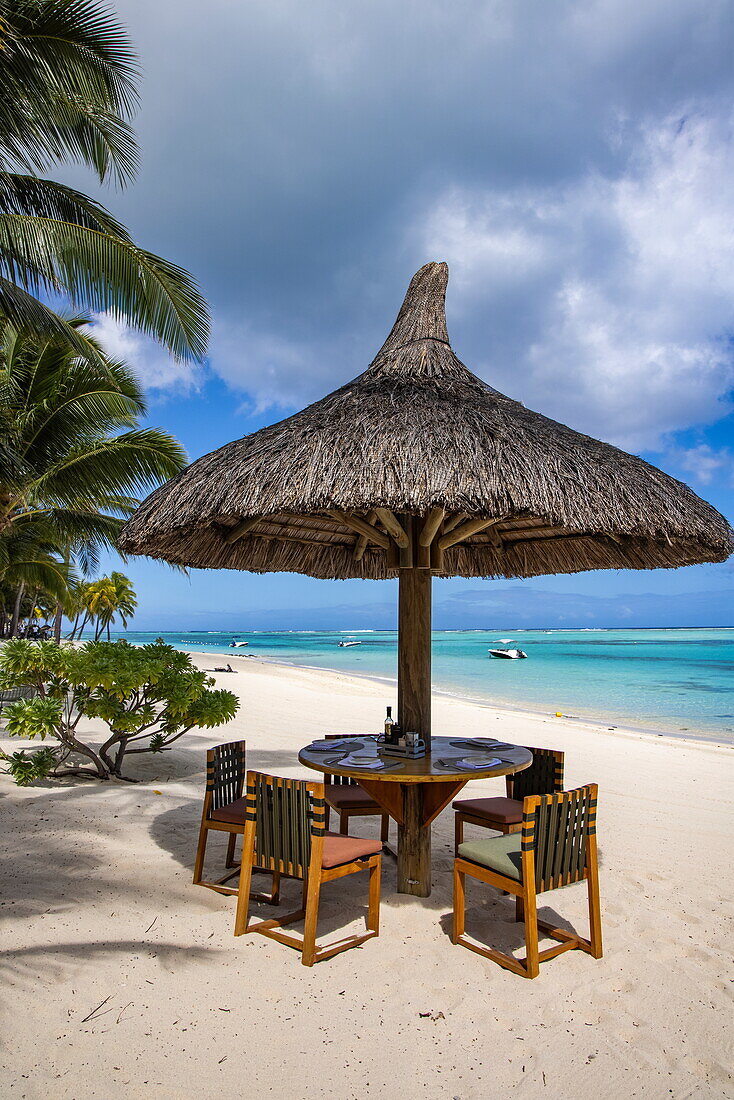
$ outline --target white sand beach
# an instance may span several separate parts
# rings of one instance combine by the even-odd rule
[[[544,964],[536,981],[526,981],[449,942],[453,814],[445,810],[433,829],[434,894],[425,900],[395,894],[395,862],[384,857],[381,937],[307,970],[294,951],[259,936],[232,937],[234,900],[190,884],[204,781],[204,752],[211,743],[245,737],[249,766],[286,775],[316,777],[298,766],[297,749],[323,732],[376,731],[394,692],[382,684],[226,655],[238,672],[216,680],[242,697],[241,713],[228,727],[188,735],[164,756],[139,758],[129,767],[142,782],[97,784],[67,781],[21,790],[2,777],[3,1042],[2,1096],[23,1098],[216,1097],[459,1098],[524,1097],[720,1097],[733,1095],[730,947],[734,784],[731,748],[600,728],[577,721],[491,710],[437,695],[434,702],[434,730],[452,734],[497,735],[516,743],[562,748],[566,753],[566,786],[598,781],[604,959],[574,951]],[[513,901],[477,885],[468,894],[469,930],[505,949],[520,946]],[[367,877],[354,876],[323,888],[320,928],[325,937],[363,919]],[[586,891],[581,885],[543,895],[544,909],[586,929]],[[464,793],[503,793],[502,780],[472,782]],[[366,818],[352,823],[354,833],[376,836],[377,823]],[[224,839],[212,839],[210,868],[223,856]],[[217,658],[197,656],[201,668],[221,663]],[[285,905],[298,886],[285,883]]]

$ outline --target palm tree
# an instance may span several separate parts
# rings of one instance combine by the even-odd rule
[[[72,565],[57,553],[53,544],[40,541],[31,532],[20,529],[8,532],[2,543],[6,561],[0,582],[0,636],[16,637],[22,617],[31,617],[37,604],[47,605],[50,599],[54,603],[67,601],[70,588],[76,581],[76,576]]]
[[[111,618],[107,623],[107,635],[109,641],[110,633],[110,622],[114,622],[115,614],[119,614],[123,629],[127,628],[128,620],[132,618],[137,608],[137,599],[135,591],[129,578],[118,571],[111,571],[110,578],[115,588],[115,609]]]
[[[10,633],[16,633],[24,593],[35,588],[53,596],[57,602],[56,638],[60,638],[62,609],[71,607],[68,582],[77,567],[87,575],[97,567],[100,549],[113,548],[122,522],[135,509],[140,496],[183,469],[186,457],[178,441],[160,429],[138,426],[147,408],[139,385],[126,366],[107,357],[96,343],[94,360],[78,356],[62,337],[44,338],[20,333],[6,325],[0,337],[0,580],[15,587]],[[132,613],[121,588],[113,612]],[[71,319],[70,329],[75,332],[84,319]]]
[[[68,547],[86,573],[96,566],[99,549],[113,546],[122,521],[137,505],[139,496],[177,473],[185,464],[185,453],[174,437],[158,428],[140,428],[139,422],[147,407],[139,384],[125,365],[111,359],[89,338],[97,353],[93,362],[76,355],[64,339],[29,336],[6,326],[0,345],[0,576],[6,559],[6,536],[11,532],[48,541],[63,552]],[[75,331],[84,319],[73,319],[68,324]]]
[[[91,167],[101,182],[112,178],[122,187],[135,176],[139,153],[129,121],[137,104],[138,63],[125,31],[100,0],[0,0],[0,311],[16,328],[66,338],[81,356],[94,359],[95,346],[37,297],[48,292],[67,295],[77,308],[108,312],[159,340],[177,357],[200,359],[205,355],[209,326],[207,306],[188,272],[135,245],[125,228],[103,206],[74,189],[38,176],[55,164],[75,162]]]
[[[80,634],[89,620],[96,621],[94,640],[97,641],[105,630],[110,641],[110,628],[115,619],[116,614],[120,615],[123,627],[127,626],[128,619],[133,615],[137,605],[136,594],[128,577],[114,570],[109,577],[103,577],[84,586],[83,595],[85,615]]]

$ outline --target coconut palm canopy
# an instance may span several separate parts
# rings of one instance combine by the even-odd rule
[[[126,525],[121,543],[124,550],[194,567],[299,572],[322,578],[385,578],[403,566],[424,566],[441,575],[522,577],[596,569],[668,567],[725,560],[734,548],[734,535],[724,518],[683,484],[644,461],[529,410],[481,381],[459,361],[449,342],[443,307],[449,271],[445,263],[428,263],[413,278],[391,333],[367,370],[357,378],[297,414],[202,457],[150,496]]]

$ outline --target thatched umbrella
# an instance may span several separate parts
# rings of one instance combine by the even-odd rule
[[[431,575],[514,578],[597,569],[645,569],[724,561],[734,548],[734,534],[724,518],[683,484],[644,461],[529,410],[482,382],[461,363],[450,347],[443,308],[449,268],[443,263],[428,263],[413,278],[391,333],[367,370],[356,379],[293,416],[205,455],[146,499],[126,527],[120,544],[125,551],[201,568],[299,572],[321,578],[399,578],[398,719],[403,728],[414,729],[430,740]]]
[[[444,311],[448,266],[431,262],[414,276],[392,331],[368,369],[355,380],[293,416],[202,457],[150,496],[127,525],[120,543],[124,550],[192,567],[298,572],[321,578],[399,578],[398,719],[404,729],[419,731],[430,744],[431,577],[440,576],[523,577],[597,569],[646,569],[725,560],[734,548],[734,536],[725,519],[684,485],[645,462],[529,410],[483,383],[458,360],[449,343]],[[430,893],[430,813],[406,797],[399,839],[398,889],[423,896]],[[451,797],[451,784],[432,800],[438,807]]]

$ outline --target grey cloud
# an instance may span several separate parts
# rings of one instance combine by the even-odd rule
[[[532,3],[420,0],[363,4],[254,0],[242,5],[220,0],[198,5],[162,0],[119,0],[116,7],[138,44],[147,73],[139,131],[145,164],[138,184],[113,203],[145,243],[195,270],[211,300],[216,321],[211,366],[257,405],[298,406],[363,369],[385,335],[411,272],[429,257],[454,261],[449,311],[457,352],[494,383],[555,416],[633,446],[654,443],[662,432],[715,417],[727,384],[726,364],[679,371],[646,391],[647,413],[595,388],[578,335],[606,309],[621,332],[629,304],[622,291],[636,239],[603,204],[627,180],[634,184],[637,157],[645,154],[645,124],[657,133],[672,110],[703,104],[712,119],[731,101],[734,9],[722,0],[671,0]],[[643,313],[656,316],[650,278],[638,288],[637,324],[630,347],[614,346],[605,361],[653,349],[661,334],[641,331]],[[452,197],[474,209],[464,241],[438,231],[437,217]],[[686,353],[707,320],[719,325],[723,310],[697,296],[697,322],[676,339],[668,319],[665,337]],[[477,260],[476,248],[489,224],[481,202],[504,231]],[[566,308],[577,285],[584,287],[587,311]],[[426,254],[443,243],[455,255]],[[669,383],[680,395],[668,410]]]

